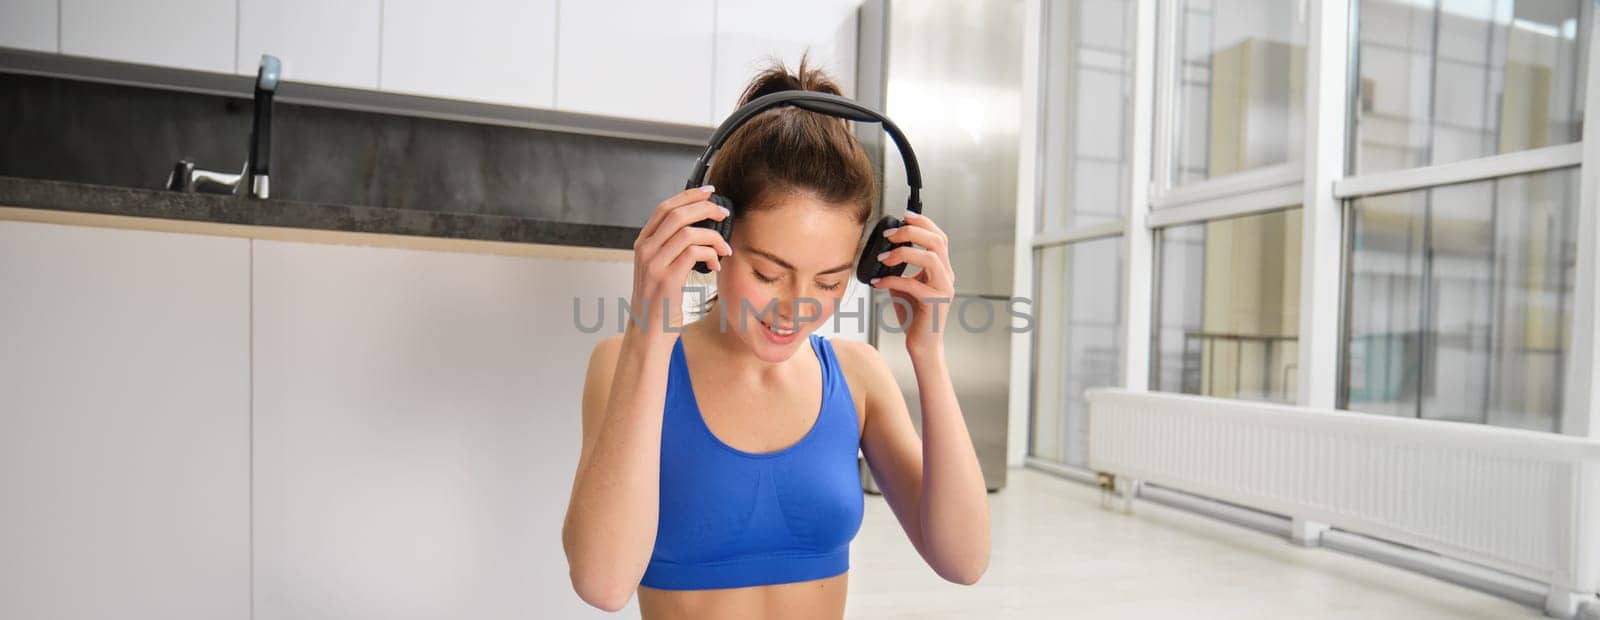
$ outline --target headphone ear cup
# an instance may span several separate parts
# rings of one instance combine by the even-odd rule
[[[908,264],[903,263],[892,266],[886,266],[877,259],[878,254],[898,247],[911,246],[910,242],[893,242],[882,236],[885,230],[904,226],[904,220],[894,216],[883,216],[874,228],[866,241],[861,255],[858,260],[856,274],[857,280],[864,284],[870,284],[871,279],[892,276],[902,276]]]
[[[705,228],[716,231],[726,241],[730,241],[733,229],[735,208],[732,200],[722,195],[713,193],[708,200],[713,203],[728,209],[729,214],[720,221],[708,218],[694,223],[692,226]],[[704,274],[712,272],[712,268],[703,261],[697,261],[693,266],[694,271]]]

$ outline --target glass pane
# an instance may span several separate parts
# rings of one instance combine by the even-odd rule
[[[1281,0],[1184,0],[1178,17],[1177,74],[1173,184],[1178,185],[1298,160],[1304,149],[1305,24],[1300,13],[1301,3]]]
[[[1296,209],[1161,229],[1158,238],[1157,331],[1152,345],[1155,369],[1153,383],[1156,390],[1232,398],[1294,402],[1297,389],[1296,374],[1298,349],[1301,211]]]
[[[1362,0],[1358,11],[1360,94],[1356,126],[1356,172],[1367,173],[1438,164],[1571,142],[1581,139],[1583,80],[1579,72],[1587,28],[1579,28],[1584,0]]]
[[[1480,423],[1546,431],[1558,431],[1564,357],[1570,328],[1579,174],[1575,168],[1361,199],[1353,202],[1354,226],[1351,252],[1345,399],[1349,409],[1383,414]]]
[[[1123,268],[1121,262],[1122,238],[1114,237],[1044,248],[1035,252],[1036,270],[1034,321],[1035,366],[1033,420],[1029,452],[1037,457],[1077,466],[1087,466],[1087,404],[1082,395],[1087,388],[1120,385]]]
[[[1045,80],[1049,104],[1044,121],[1046,136],[1046,161],[1053,172],[1045,176],[1044,196],[1036,218],[1036,231],[1050,232],[1122,220],[1129,184],[1126,146],[1132,122],[1127,114],[1132,88],[1133,0],[1082,0],[1075,2],[1050,4],[1047,11],[1050,22],[1050,64]]]

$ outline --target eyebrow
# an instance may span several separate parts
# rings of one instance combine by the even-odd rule
[[[768,252],[755,248],[748,248],[747,246],[746,251],[754,253],[766,258],[784,268],[793,271],[797,270],[792,264],[777,256]],[[848,271],[853,267],[853,263],[846,263],[839,266],[819,272],[819,275]]]

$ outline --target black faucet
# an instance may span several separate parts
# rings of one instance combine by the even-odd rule
[[[272,104],[281,73],[281,63],[275,56],[262,55],[254,88],[252,124],[247,155],[243,170],[238,174],[197,169],[194,160],[186,157],[177,162],[166,183],[167,188],[175,191],[237,194],[242,189],[254,198],[265,199],[270,197],[269,169],[270,159]]]
[[[281,73],[281,64],[275,56],[263,55],[260,64],[254,91],[252,132],[250,136],[249,185],[252,195],[264,199],[269,197],[269,175],[272,107],[273,99]]]

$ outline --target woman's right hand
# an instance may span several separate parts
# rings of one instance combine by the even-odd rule
[[[731,246],[716,231],[690,225],[705,219],[721,220],[730,215],[724,208],[709,201],[713,188],[708,185],[686,190],[659,203],[634,242],[634,276],[630,328],[649,335],[671,336],[664,325],[676,328],[682,326],[682,296],[688,273],[696,262],[703,262],[720,272],[720,257],[732,254]]]

